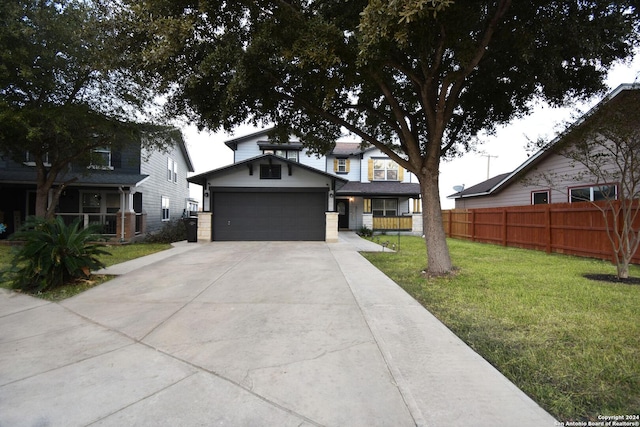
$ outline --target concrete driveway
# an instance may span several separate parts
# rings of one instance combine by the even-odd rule
[[[0,426],[209,426],[218,425],[241,426],[553,426],[555,420],[447,329],[400,288],[357,253],[357,249],[382,249],[348,232],[335,245],[318,242],[234,242],[178,245],[172,252],[110,269],[124,274],[96,288],[58,304],[4,291],[0,295]]]

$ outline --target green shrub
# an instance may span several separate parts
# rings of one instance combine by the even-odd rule
[[[144,242],[151,243],[169,243],[187,240],[187,232],[184,219],[176,219],[166,223],[161,230],[155,233],[147,235]]]
[[[373,234],[373,230],[369,229],[365,224],[364,226],[362,226],[358,232],[359,235],[363,237],[371,237]]]
[[[13,239],[25,242],[17,251],[12,261],[12,267],[10,273],[12,288],[34,293],[56,288],[76,279],[90,277],[91,271],[104,267],[103,263],[99,261],[98,256],[107,252],[101,249],[100,245],[91,242],[100,239],[95,234],[95,228],[82,229],[78,220],[74,221],[71,225],[66,225],[61,217],[51,220],[46,220],[34,217],[27,220],[24,227],[14,235]]]

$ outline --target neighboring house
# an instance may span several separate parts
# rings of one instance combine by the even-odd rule
[[[130,146],[123,150],[112,151],[108,148],[94,151],[94,155],[101,158],[99,166],[81,167],[72,164],[68,173],[59,177],[55,185],[60,185],[72,178],[76,179],[63,190],[55,214],[61,216],[69,222],[78,217],[85,224],[101,224],[103,234],[122,241],[130,241],[138,235],[159,230],[165,222],[182,217],[189,210],[197,210],[189,196],[187,173],[194,170],[184,142],[181,136],[168,151],[149,151],[140,146]],[[25,152],[25,161],[19,164],[0,156],[0,223],[7,224],[8,230],[0,238],[5,238],[17,230],[27,217],[35,213],[35,171],[34,164]]]
[[[203,186],[203,212],[199,221],[199,240],[313,240],[336,241],[338,229],[358,230],[364,227],[375,230],[400,230],[422,234],[422,220],[420,212],[420,191],[417,179],[375,148],[361,149],[359,143],[338,142],[332,151],[323,156],[311,155],[300,142],[293,139],[286,144],[277,144],[267,138],[270,130],[266,129],[246,136],[230,140],[225,143],[234,153],[234,164],[191,177],[189,181]]]
[[[447,197],[455,199],[455,209],[466,209],[555,203],[569,203],[588,200],[595,201],[603,199],[605,195],[617,194],[618,182],[595,183],[588,175],[584,166],[558,153],[556,149],[574,129],[596,112],[606,108],[617,99],[640,92],[640,85],[624,84],[615,89],[569,129],[557,137],[543,149],[539,150],[512,172],[499,175]],[[555,177],[550,184],[545,177]]]

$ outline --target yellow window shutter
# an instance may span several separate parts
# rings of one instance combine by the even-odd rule
[[[363,203],[364,205],[364,213],[371,213],[371,199],[364,199]]]
[[[421,212],[421,206],[422,208],[421,199],[415,199],[413,200],[414,204],[414,207],[413,212],[417,213]]]
[[[374,167],[373,163],[374,163],[372,158],[371,157],[368,161],[368,179],[369,181],[373,181],[374,171]]]
[[[333,164],[334,172],[337,172],[338,170],[338,159],[336,159],[338,158],[334,159]]]
[[[350,171],[350,159],[346,159],[346,172],[349,173]]]
[[[401,183],[404,179],[404,168],[400,166],[398,166],[399,169],[398,174],[398,178]]]

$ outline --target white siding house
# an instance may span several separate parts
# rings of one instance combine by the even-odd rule
[[[194,171],[184,143],[178,143],[167,152],[143,150],[142,155],[143,161],[140,167],[141,173],[150,176],[139,188],[142,195],[142,212],[146,214],[147,231],[152,232],[161,228],[165,222],[187,215],[188,204],[191,200],[189,196],[189,184],[186,173]]]
[[[190,177],[189,181],[203,186],[203,208],[211,218],[203,219],[207,224],[211,222],[212,236],[206,238],[230,240],[256,237],[306,240],[318,240],[319,235],[313,230],[322,228],[324,240],[333,240],[339,229],[359,230],[364,227],[374,230],[400,230],[422,234],[422,220],[420,212],[420,190],[416,178],[375,148],[361,148],[361,144],[352,142],[338,142],[332,151],[322,156],[311,154],[295,137],[285,144],[279,144],[269,139],[270,128],[262,131],[224,142],[234,153],[234,165]],[[233,220],[218,222],[220,214],[245,218],[246,210],[262,212],[261,216],[273,216],[269,226],[273,229],[272,235],[263,231],[259,221],[247,221],[245,227],[253,229],[248,235],[231,232]],[[307,230],[287,230],[298,217],[307,215],[319,221]],[[272,166],[278,170],[277,177],[262,176],[263,169]],[[314,207],[307,211],[294,208],[297,199],[298,204],[310,204]],[[240,204],[242,208],[229,210],[228,203]],[[318,196],[308,200],[309,194],[326,193],[323,197]],[[325,224],[320,225],[321,212]],[[229,193],[237,193],[233,198]]]

